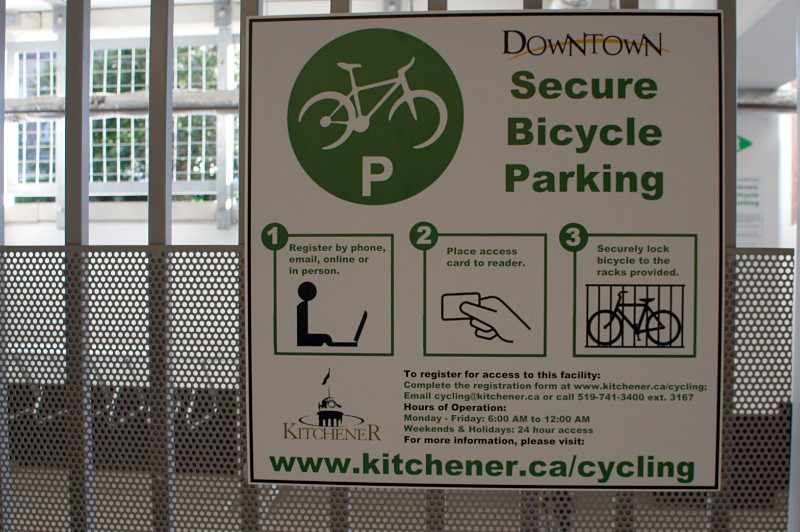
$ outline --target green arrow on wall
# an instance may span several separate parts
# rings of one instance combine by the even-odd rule
[[[741,136],[737,136],[737,152],[740,152],[745,149],[749,147],[753,144],[753,142]]]

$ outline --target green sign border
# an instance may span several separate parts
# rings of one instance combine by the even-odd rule
[[[391,333],[389,353],[352,353],[330,352],[302,352],[278,351],[278,333],[277,320],[278,316],[277,299],[277,274],[278,270],[277,257],[278,250],[273,250],[273,356],[324,356],[347,357],[390,357],[395,355],[395,293],[394,234],[293,234],[289,233],[287,240],[293,238],[317,238],[324,237],[347,238],[380,237],[389,238],[390,242],[390,305],[390,329]]]
[[[694,238],[694,280],[692,353],[679,355],[675,354],[662,355],[626,354],[612,354],[600,355],[578,353],[577,340],[577,271],[578,267],[577,256],[580,251],[573,252],[573,330],[572,334],[573,348],[572,358],[618,358],[623,359],[627,358],[668,359],[691,359],[697,357],[697,311],[698,299],[697,295],[698,287],[698,265],[697,261],[698,239],[697,234],[639,234],[587,233],[587,240],[593,237],[667,237]]]
[[[510,358],[533,357],[541,358],[547,356],[547,338],[548,276],[548,257],[547,234],[543,233],[438,233],[437,244],[444,237],[534,237],[543,238],[544,249],[543,268],[544,295],[543,300],[543,353],[521,354],[495,353],[467,354],[463,353],[429,353],[427,349],[427,318],[428,314],[427,295],[428,280],[427,271],[428,260],[427,249],[423,251],[423,341],[423,357],[465,357],[472,358],[489,357],[493,358],[504,357]]]

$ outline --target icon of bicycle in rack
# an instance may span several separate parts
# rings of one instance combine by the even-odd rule
[[[434,92],[423,89],[410,89],[406,74],[414,64],[416,58],[412,58],[409,63],[399,68],[396,77],[382,81],[360,86],[355,81],[355,71],[363,65],[340,62],[336,65],[349,73],[351,89],[349,93],[345,94],[335,91],[324,91],[312,97],[304,104],[299,113],[298,122],[302,120],[307,111],[314,105],[330,99],[337,104],[334,110],[320,119],[320,126],[324,128],[335,126],[343,126],[344,128],[339,138],[321,149],[328,150],[333,149],[343,144],[354,132],[362,133],[368,130],[372,116],[387,102],[394,93],[399,91],[400,95],[394,102],[389,110],[388,119],[392,119],[399,108],[404,105],[408,106],[414,120],[418,120],[417,105],[419,101],[426,100],[432,103],[438,111],[438,121],[435,131],[425,140],[412,147],[419,149],[432,145],[442,134],[447,124],[447,108],[442,98]],[[361,97],[362,92],[389,86],[389,88],[372,108],[365,112],[362,108]]]
[[[659,307],[661,302],[669,303],[678,300],[682,304],[683,285],[655,286],[645,286],[645,296],[654,289],[659,297],[638,297],[634,289],[634,302],[625,302],[625,296],[629,291],[620,287],[587,285],[587,294],[592,287],[598,291],[605,289],[609,295],[614,288],[618,288],[616,303],[613,308],[597,310],[587,320],[587,336],[595,346],[634,347],[671,347],[680,346],[679,339],[683,330],[682,320],[675,312]],[[626,324],[634,334],[623,334]],[[663,289],[669,290],[670,294],[660,297]],[[674,296],[671,292],[679,288],[679,297]],[[653,301],[659,301],[653,309]],[[644,334],[647,340],[640,338]]]

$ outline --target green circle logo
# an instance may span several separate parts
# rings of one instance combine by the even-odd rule
[[[456,78],[447,64],[435,50],[419,39],[403,32],[385,29],[366,29],[343,35],[326,44],[308,60],[294,83],[289,101],[287,121],[290,140],[296,157],[307,174],[323,189],[344,200],[359,204],[380,205],[394,203],[412,197],[430,186],[447,168],[459,145],[463,124],[463,102]]]

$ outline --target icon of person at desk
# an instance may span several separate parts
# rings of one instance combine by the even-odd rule
[[[309,333],[309,302],[315,298],[317,294],[317,288],[312,282],[306,281],[299,285],[298,292],[301,301],[297,306],[297,346],[317,347],[322,346],[341,347],[348,346],[353,347],[357,346],[367,318],[367,312],[364,311],[352,342],[339,342],[333,341],[330,335],[321,333]]]

